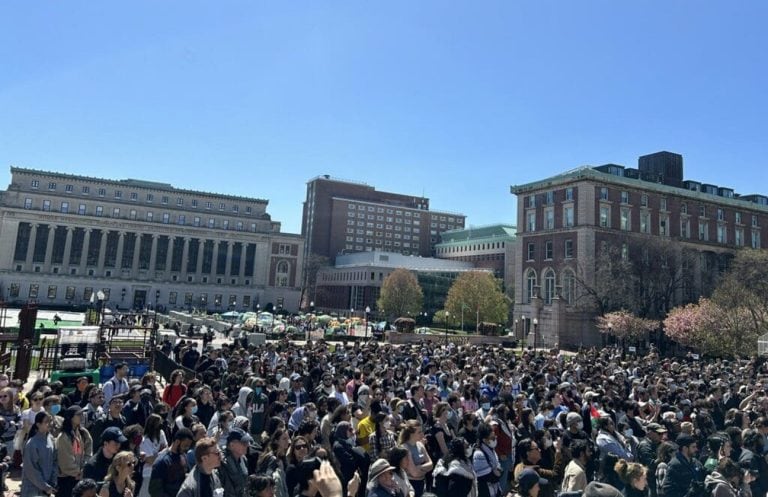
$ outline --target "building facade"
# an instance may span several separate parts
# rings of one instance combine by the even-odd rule
[[[410,256],[396,253],[374,251],[341,255],[336,258],[335,266],[320,269],[317,275],[315,307],[327,311],[343,312],[353,310],[360,313],[367,307],[378,316],[377,303],[384,280],[396,269],[403,268],[415,273],[424,293],[424,322],[431,322],[431,316],[438,310],[443,309],[448,290],[457,276],[464,272],[476,270],[473,263],[468,262]]]
[[[585,167],[528,184],[512,186],[510,192],[517,196],[519,249],[515,254],[515,329],[517,334],[532,343],[535,336],[539,344],[568,346],[597,345],[602,341],[594,326],[595,311],[582,307],[586,290],[595,285],[598,256],[607,246],[614,246],[622,258],[644,257],[642,253],[632,253],[628,247],[650,240],[663,241],[685,256],[678,259],[686,266],[668,269],[681,274],[680,285],[675,289],[671,304],[675,305],[696,300],[713,289],[714,275],[724,270],[735,251],[742,247],[762,248],[767,243],[768,199],[762,195],[737,195],[732,189],[682,180],[682,157],[667,152],[641,157],[638,170],[611,164],[594,168]],[[665,157],[670,165],[667,171],[664,167]]]
[[[303,209],[302,234],[306,239],[305,256],[313,255],[327,258],[332,263],[339,254],[374,250],[426,257],[434,256],[434,249],[443,231],[464,228],[465,216],[461,214],[431,211],[428,198],[378,191],[373,187],[365,184],[334,179],[327,175],[312,179],[307,184],[307,193]]]
[[[40,305],[61,306],[80,306],[89,304],[92,295],[100,291],[108,304],[124,309],[156,306],[167,309],[247,310],[266,307],[269,303],[290,310],[298,310],[304,249],[302,236],[280,232],[280,223],[272,220],[266,210],[268,202],[264,200],[180,189],[168,184],[137,180],[112,180],[11,167],[11,185],[0,194],[0,275],[3,299],[8,302],[37,301]]]
[[[494,276],[503,281],[505,292],[513,295],[514,269],[514,252],[516,247],[515,226],[498,224],[443,232],[441,236],[441,241],[435,247],[435,255],[439,258],[459,261],[470,262],[477,268],[487,269],[493,272]]]

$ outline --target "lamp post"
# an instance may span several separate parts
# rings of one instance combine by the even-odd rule
[[[445,319],[444,325],[445,341],[447,345],[448,339],[448,331],[447,329],[448,321],[450,314],[448,311],[445,311],[444,319]]]
[[[533,326],[534,338],[534,352],[536,351],[537,345],[537,332],[538,320],[535,316],[532,321]]]
[[[369,306],[366,306],[365,311],[364,321],[365,329],[365,341],[369,340],[368,339],[368,314],[369,314],[371,310]]]
[[[354,315],[354,308],[350,308],[349,324],[348,329],[348,335],[352,335],[351,334],[353,328],[353,324],[352,319]]]

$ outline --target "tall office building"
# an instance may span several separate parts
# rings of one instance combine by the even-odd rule
[[[41,305],[74,306],[86,305],[100,289],[107,302],[123,309],[158,305],[167,309],[254,310],[271,304],[291,310],[298,310],[304,249],[302,236],[280,232],[280,223],[272,220],[268,213],[266,200],[182,189],[167,184],[141,180],[113,180],[11,167],[11,183],[6,191],[0,192],[0,280],[3,299],[10,302],[38,301]]]
[[[339,254],[376,250],[428,257],[434,255],[435,246],[439,241],[439,235],[444,231],[464,228],[465,216],[461,214],[429,210],[429,198],[378,191],[368,184],[337,180],[325,175],[314,178],[307,183],[307,193],[303,211],[302,234],[305,238],[305,260],[311,255],[327,257],[332,264]]]

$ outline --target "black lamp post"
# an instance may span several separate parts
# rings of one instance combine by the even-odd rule
[[[444,327],[445,341],[447,345],[448,339],[448,331],[447,327],[448,325],[448,321],[450,314],[448,311],[445,311],[444,320],[445,318]]]
[[[537,328],[539,323],[537,318],[535,316],[532,321],[533,326],[534,340],[534,352],[536,351],[537,347]]]
[[[370,312],[370,307],[366,305],[364,318],[365,332],[365,341],[369,340],[368,339],[368,315]]]

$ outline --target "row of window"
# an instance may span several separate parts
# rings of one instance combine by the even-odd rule
[[[551,240],[545,240],[543,247],[543,260],[552,260],[554,257],[554,242]],[[575,255],[574,251],[573,240],[569,239],[564,241],[563,248],[563,257],[566,259],[572,259]],[[528,261],[532,261],[536,260],[537,252],[537,245],[534,241],[527,244],[526,259]]]
[[[409,249],[413,249],[398,251],[404,255],[418,254],[419,250],[419,244],[417,243],[395,241],[385,240],[382,246]],[[369,244],[367,246],[363,245],[356,245],[349,243],[345,244],[345,250],[350,251],[363,251],[370,252],[375,249],[379,249],[382,244],[382,240],[377,240],[365,239],[365,242],[360,242],[356,241],[356,243],[364,243]],[[371,246],[372,244],[377,246],[375,247]]]
[[[388,208],[368,206],[362,205],[348,204],[348,210],[351,211],[357,210],[362,211],[382,213],[390,214],[394,214],[400,216],[419,218],[421,217],[421,213],[408,211],[399,210]],[[447,220],[445,216],[441,216],[443,221]],[[455,219],[450,217],[449,219],[452,223]]]
[[[206,210],[211,210],[217,208],[222,212],[227,209],[226,203],[207,201],[201,203],[196,199],[192,199],[189,204],[193,208],[197,208],[202,204]],[[139,194],[136,192],[129,192],[127,197],[130,201],[139,202]],[[147,203],[153,203],[156,196],[152,193],[146,193],[143,200]],[[123,191],[117,189],[112,192],[114,198],[119,200],[123,199]],[[105,187],[96,189],[98,197],[107,197],[107,191]],[[175,197],[175,205],[181,207],[185,206],[185,199],[182,197]],[[169,196],[163,195],[160,198],[160,204],[165,205],[170,204],[171,200]],[[58,187],[57,182],[48,182],[48,191],[57,191]],[[81,195],[90,195],[90,186],[85,185],[81,187]],[[31,180],[31,189],[40,189],[40,180]],[[234,204],[229,207],[233,213],[240,213],[240,205]],[[74,185],[66,184],[64,191],[67,193],[74,193]],[[246,206],[244,210],[246,214],[252,214],[252,206]]]
[[[574,209],[573,205],[567,205],[563,207],[563,214],[561,222],[561,228],[571,228],[575,226]],[[551,230],[555,229],[555,223],[554,208],[550,207],[544,209],[544,230]],[[536,223],[536,211],[528,211],[526,214],[526,232],[535,232],[537,228]]]
[[[214,218],[209,218],[205,222],[201,216],[193,216],[189,220],[185,214],[181,214],[173,215],[167,212],[162,214],[160,221],[164,224],[188,225],[198,227],[206,226],[209,228],[217,228],[226,230],[233,229],[236,231],[245,231],[245,223],[242,221],[237,221],[231,225],[230,220],[218,220]],[[128,209],[127,216],[123,216],[125,211],[118,207],[113,207],[111,213],[105,213],[104,207],[100,205],[96,205],[94,210],[91,211],[91,215],[98,217],[125,218],[133,220],[141,220],[148,222],[156,222],[155,213],[148,210],[142,220],[138,211],[135,209]],[[65,214],[70,213],[70,203],[66,201],[61,201],[57,211]],[[87,204],[79,204],[76,213],[79,215],[89,215]],[[49,212],[53,210],[52,201],[45,199],[42,204],[42,211]],[[25,198],[24,205],[24,209],[33,209],[33,198]],[[250,232],[257,232],[257,223],[250,223]]]
[[[535,208],[538,206],[538,202],[541,201],[545,205],[553,205],[555,202],[555,191],[548,191],[543,194],[537,195],[530,195],[527,200],[528,208]],[[563,201],[569,202],[574,200],[574,187],[569,187],[564,190],[565,194]]]
[[[545,305],[551,305],[553,301],[558,295],[558,288],[556,274],[552,268],[547,268],[542,272],[543,291],[539,295],[539,285],[536,272],[533,268],[529,268],[526,272],[525,277],[525,302],[530,304],[533,298],[541,297]],[[569,267],[562,271],[559,288],[560,288],[559,296],[565,303],[569,305],[573,304],[576,296],[576,280],[574,272]]]
[[[419,240],[419,236],[412,236],[407,234],[395,233],[386,232],[386,233],[381,232],[377,232],[369,231],[357,230],[357,233],[352,233],[349,229],[346,237],[346,241],[353,241],[354,235],[364,235],[370,237],[375,236],[379,238],[383,237],[385,238],[389,238],[409,240]]]
[[[354,220],[348,220],[347,226],[358,226],[358,233],[361,228],[365,228],[374,229],[374,225],[376,229],[382,229],[398,231],[402,231],[408,233],[412,232],[415,233],[420,233],[420,228],[415,227],[411,228],[410,226],[388,225],[390,224],[385,225],[381,223],[366,222],[362,221],[355,222]],[[346,230],[347,233],[353,233],[355,228],[348,227]]]
[[[437,254],[461,253],[482,250],[493,250],[505,248],[505,242],[493,242],[491,243],[482,243],[459,246],[441,247],[437,249]]]

